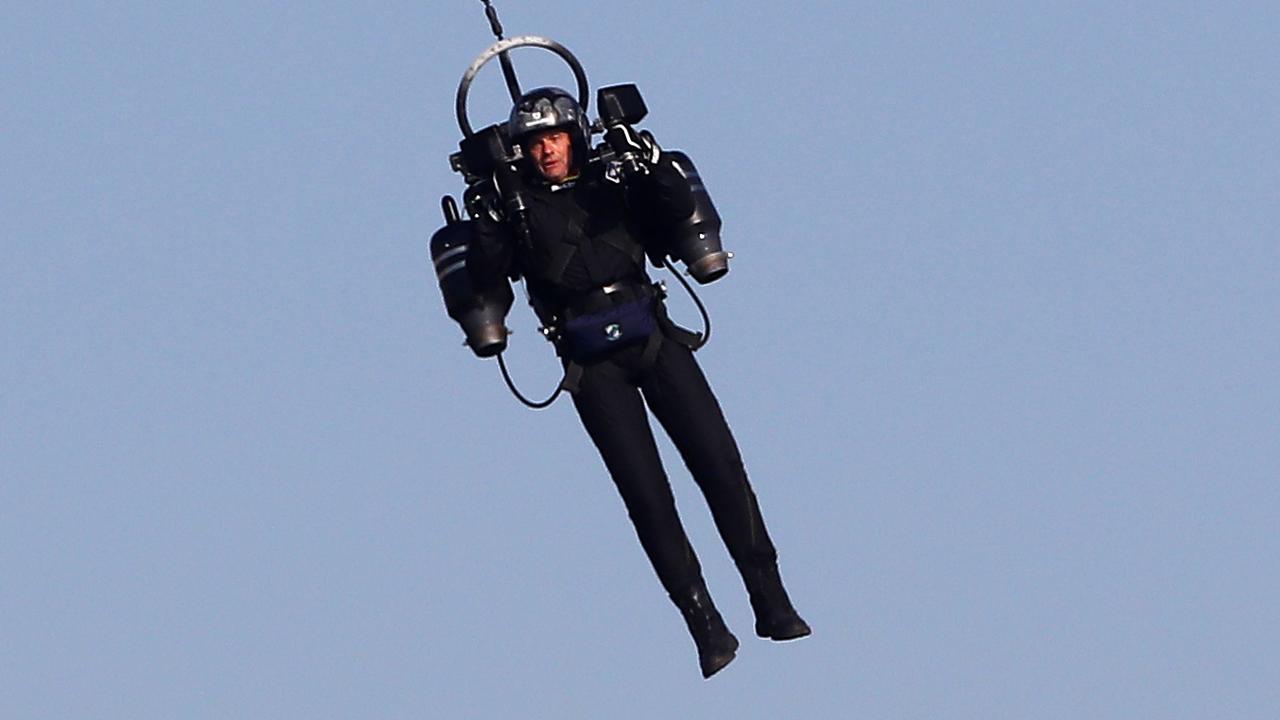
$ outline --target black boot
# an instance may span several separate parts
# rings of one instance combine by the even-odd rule
[[[797,639],[811,634],[811,629],[794,608],[781,581],[778,570],[775,566],[765,570],[750,568],[742,572],[756,619],[755,631],[757,636],[778,641]]]
[[[704,678],[709,678],[733,660],[739,644],[737,639],[727,628],[711,600],[703,581],[699,580],[696,584],[684,590],[671,593],[671,598],[685,619],[698,651],[701,672]]]

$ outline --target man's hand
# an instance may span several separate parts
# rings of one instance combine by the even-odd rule
[[[525,184],[518,171],[509,163],[504,162],[497,165],[492,178],[494,187],[501,202],[504,213],[509,220],[518,221],[524,216],[528,208],[528,202]]]
[[[658,161],[660,154],[658,146],[626,124],[616,124],[606,130],[604,138],[621,163],[626,175],[631,176],[648,174],[651,166]]]

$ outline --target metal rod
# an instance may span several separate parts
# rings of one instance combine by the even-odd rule
[[[499,40],[504,39],[502,26],[498,17],[497,10],[492,5],[490,0],[482,0],[486,10],[485,10],[492,32]]]
[[[508,52],[503,52],[499,54],[499,59],[502,70],[511,99],[514,102],[518,101],[522,94],[518,78]]]
[[[513,63],[507,51],[503,51],[499,55],[500,64],[511,100],[515,102],[521,97],[522,93]],[[491,0],[482,0],[485,7],[486,16],[489,22],[491,30],[495,36],[500,41],[504,39],[504,31],[498,16],[496,8],[491,4]]]

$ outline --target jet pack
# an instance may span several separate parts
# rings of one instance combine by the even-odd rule
[[[568,65],[574,76],[577,101],[585,114],[589,108],[589,85],[582,64],[566,47],[551,39],[533,35],[505,38],[494,7],[485,0],[486,13],[497,42],[478,55],[464,73],[455,98],[455,111],[462,137],[458,150],[449,156],[450,167],[461,175],[466,186],[462,194],[463,218],[452,195],[441,199],[446,224],[431,238],[430,249],[446,310],[464,331],[466,345],[479,357],[499,356],[506,349],[509,331],[504,322],[514,299],[509,283],[495,288],[478,286],[467,272],[467,256],[479,219],[487,215],[491,221],[509,223],[518,239],[529,240],[524,218],[527,207],[523,179],[529,172],[529,163],[518,143],[513,143],[505,120],[475,130],[468,115],[468,100],[473,81],[485,65],[498,58],[513,104],[523,95],[510,52],[518,48],[538,48],[554,53]],[[676,259],[699,284],[708,284],[726,275],[732,254],[723,250],[720,234],[722,221],[692,160],[679,150],[660,150],[688,181],[696,205],[692,214],[669,232],[651,258],[657,264],[666,264],[666,256]],[[623,173],[639,161],[632,148],[611,142],[621,128],[642,139],[646,147],[658,148],[652,134],[636,127],[649,113],[639,89],[633,83],[600,87],[596,93],[597,119],[584,123],[589,163],[602,163]],[[592,144],[594,135],[601,135],[603,142]]]

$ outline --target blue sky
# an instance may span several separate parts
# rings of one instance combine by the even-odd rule
[[[493,362],[473,359],[443,309],[426,251],[442,194],[462,191],[446,160],[459,139],[452,103],[461,72],[491,41],[479,1],[423,3],[25,4],[0,10],[0,294],[0,716],[18,718],[783,717],[988,718],[1273,718],[1280,709],[1279,383],[1280,67],[1274,62],[1280,11],[1264,3],[962,3],[939,6],[853,3],[498,3],[508,34],[547,34],[575,51],[595,86],[635,81],[652,110],[645,126],[695,159],[723,217],[733,271],[704,291],[716,337],[699,355],[739,440],[797,605],[816,629],[813,638],[781,646],[752,638],[748,603],[689,476],[664,444],[679,505],[719,606],[744,642],[737,661],[710,682],[699,679],[692,644],[648,566],[603,467],[566,401],[535,414],[511,399]],[[559,376],[529,310],[517,302],[509,361],[522,388],[540,396]],[[516,55],[527,85],[569,83],[556,60],[531,51]],[[476,85],[476,125],[506,114],[496,66]],[[696,325],[693,306],[677,297],[672,312]]]

